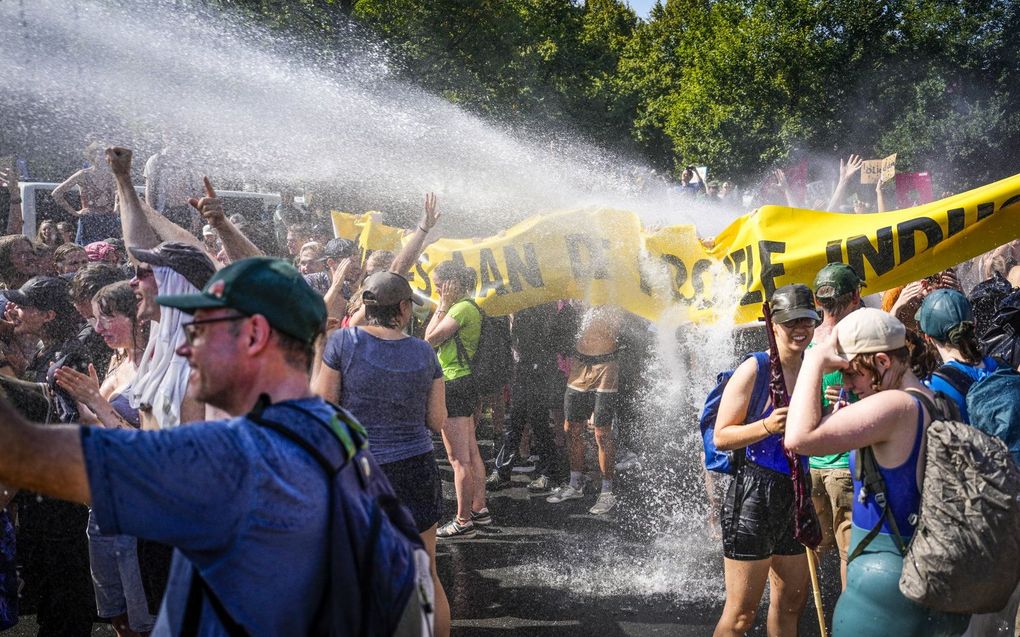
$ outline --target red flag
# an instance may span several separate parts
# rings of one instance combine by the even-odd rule
[[[914,173],[896,173],[895,178],[897,207],[901,209],[929,203],[934,200],[930,174],[926,172],[916,172]]]

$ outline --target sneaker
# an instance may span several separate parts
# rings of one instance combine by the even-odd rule
[[[494,469],[486,479],[486,488],[489,490],[500,490],[505,488],[511,486],[511,482],[510,478],[505,478],[500,474],[498,470]]]
[[[615,467],[616,471],[623,472],[635,470],[641,468],[640,459],[634,452],[628,450],[624,450],[619,460],[616,462]]]
[[[546,500],[550,503],[559,503],[571,499],[579,499],[583,497],[583,487],[581,490],[575,489],[567,483],[566,485],[556,488]]]
[[[589,513],[596,515],[605,514],[614,508],[616,504],[616,499],[614,494],[609,492],[601,492],[595,504],[589,509]]]
[[[472,511],[471,516],[471,521],[473,525],[480,526],[492,525],[492,516],[487,508],[480,511]]]
[[[472,521],[465,524],[461,523],[455,518],[437,529],[436,534],[437,538],[464,538],[466,539],[475,537],[477,532]]]
[[[536,493],[542,493],[550,491],[552,482],[546,475],[539,475],[539,476],[530,482],[529,481],[528,488],[529,492]]]

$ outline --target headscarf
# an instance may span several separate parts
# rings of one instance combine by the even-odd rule
[[[112,253],[116,253],[116,247],[104,241],[98,241],[87,244],[84,248],[90,262],[102,262],[107,261],[107,257]]]
[[[149,340],[131,388],[131,406],[139,410],[144,405],[151,406],[151,411],[161,430],[181,425],[181,405],[185,397],[188,382],[189,366],[186,359],[174,353],[185,339],[182,327],[192,321],[192,316],[174,308],[162,307],[159,321],[151,324]],[[160,295],[198,294],[199,290],[180,274],[168,267],[154,265],[153,270]]]

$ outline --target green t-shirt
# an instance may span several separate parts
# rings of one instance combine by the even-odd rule
[[[835,454],[818,456],[811,456],[809,460],[809,466],[813,469],[849,469],[849,451]],[[821,393],[821,403],[823,407],[828,407],[830,403],[825,397],[825,388],[832,385],[843,385],[843,376],[841,371],[835,371],[824,375],[822,380]],[[847,397],[849,403],[857,402],[858,398],[855,394],[847,392]],[[808,348],[810,349],[816,343],[812,342]]]
[[[849,469],[849,451],[835,454],[818,456],[811,456],[809,460],[809,466],[813,469]],[[834,371],[823,376],[821,391],[822,393],[821,400],[823,408],[828,407],[830,403],[825,397],[825,388],[831,385],[843,385],[843,376],[841,371]],[[847,401],[853,403],[860,399],[854,393],[847,392]]]
[[[481,314],[472,303],[462,300],[454,304],[446,315],[456,321],[460,326],[456,334],[461,340],[469,358],[473,356],[478,346],[481,332]],[[458,360],[456,338],[452,336],[437,348],[438,359],[446,382],[471,375],[471,371],[467,360]]]

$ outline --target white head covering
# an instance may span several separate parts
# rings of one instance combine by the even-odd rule
[[[177,356],[175,352],[185,339],[182,327],[192,321],[193,316],[174,308],[162,307],[160,321],[153,321],[148,342],[131,389],[131,406],[137,409],[145,405],[151,406],[152,414],[161,429],[173,428],[181,424],[181,405],[185,397],[188,382],[189,366],[185,358]],[[153,266],[153,270],[160,295],[196,294],[200,291],[176,271],[164,266]]]

